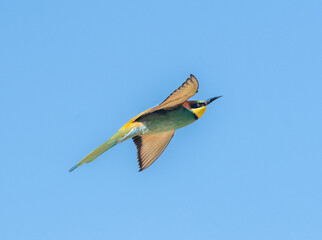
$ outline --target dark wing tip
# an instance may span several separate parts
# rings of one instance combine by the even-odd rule
[[[198,91],[199,87],[199,83],[196,77],[192,74],[190,74],[190,79],[191,81],[195,80],[197,85],[197,91],[196,94]],[[188,77],[187,81],[189,79]]]
[[[137,150],[137,156],[139,167],[139,172],[145,169],[142,168],[141,152],[142,143],[142,139],[141,136],[136,136],[132,138],[133,141],[136,146]]]

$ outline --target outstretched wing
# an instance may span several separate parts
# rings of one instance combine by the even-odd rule
[[[167,97],[161,104],[154,108],[154,110],[156,110],[165,109],[165,110],[173,108],[181,104],[182,104],[197,93],[198,91],[199,84],[196,78],[191,74],[189,78],[176,90]]]
[[[190,98],[196,94],[198,92],[199,84],[196,78],[191,74],[189,78],[176,90],[167,97],[162,103],[157,106],[147,110],[131,120],[132,121],[139,121],[145,116],[158,110],[170,110],[179,106],[185,102]]]
[[[138,161],[140,169],[139,171],[141,171],[145,169],[151,165],[161,154],[165,149],[174,135],[175,130],[171,131],[150,135],[146,135],[136,136],[132,138],[137,148],[137,153]]]

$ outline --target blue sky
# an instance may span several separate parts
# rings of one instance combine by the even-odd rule
[[[42,1],[2,1],[0,5],[0,56],[1,152],[0,185],[1,239],[141,239],[219,239],[224,240],[251,239],[322,239],[322,179],[321,175],[322,161],[322,101],[321,97],[322,81],[322,1]],[[193,98],[202,100],[219,95],[225,95],[210,106],[203,117],[195,123],[177,131],[169,146],[157,161],[145,171],[138,173],[135,145],[129,140],[111,149],[93,162],[69,173],[68,169],[111,136],[131,118],[141,112],[160,103],[188,77],[191,72],[196,76],[200,84],[199,93]]]

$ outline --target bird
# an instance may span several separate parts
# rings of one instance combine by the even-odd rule
[[[120,129],[107,141],[88,154],[78,163],[68,171],[71,172],[83,164],[91,162],[106,151],[116,145],[126,140],[131,138],[136,146],[137,150],[137,156],[139,167],[139,172],[149,167],[163,152],[169,143],[177,129],[184,127],[198,120],[204,113],[209,104],[222,96],[214,97],[204,101],[188,101],[188,99],[195,95],[198,92],[199,84],[194,75],[190,74],[190,77],[177,89],[173,92],[160,104],[145,111],[133,118]]]

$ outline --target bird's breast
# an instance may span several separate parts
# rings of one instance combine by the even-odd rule
[[[188,125],[196,121],[196,118],[194,114],[188,110],[182,107],[172,110],[158,110],[154,112],[148,114],[144,116],[139,118],[138,121],[145,125],[147,129],[147,131],[143,134],[154,134],[178,129]]]

